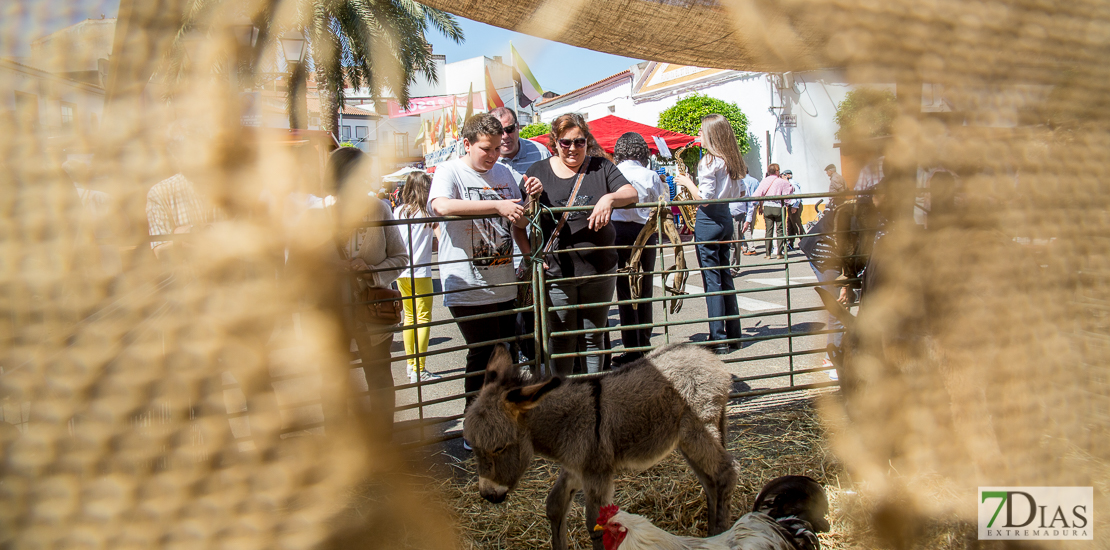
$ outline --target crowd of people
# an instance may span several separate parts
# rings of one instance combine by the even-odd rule
[[[383,427],[391,422],[394,398],[390,351],[393,333],[387,315],[365,314],[363,308],[381,308],[372,291],[395,288],[403,311],[398,313],[403,338],[409,383],[432,382],[441,376],[426,368],[434,292],[432,250],[438,241],[437,263],[442,299],[466,344],[464,389],[468,401],[483,386],[485,368],[496,345],[507,343],[525,364],[536,356],[532,341],[537,319],[519,303],[518,290],[533,261],[542,262],[550,331],[547,374],[597,373],[608,366],[608,313],[616,295],[624,353],[612,357],[613,368],[637,360],[651,349],[652,303],[626,303],[652,296],[657,252],[654,235],[641,250],[638,289],[617,271],[629,265],[632,245],[650,217],[651,208],[620,208],[670,198],[672,192],[650,165],[650,149],[641,134],[629,132],[617,139],[612,157],[600,148],[583,115],[562,114],[551,123],[550,149],[519,136],[520,126],[513,110],[502,108],[466,119],[460,133],[466,155],[438,164],[432,176],[422,171],[411,172],[390,203],[368,194],[368,156],[356,148],[341,148],[329,154],[322,199],[310,194],[303,205],[308,215],[322,216],[337,228],[333,244],[324,245],[326,261],[352,276],[340,278],[347,329],[356,345],[371,397],[370,416]],[[734,280],[740,256],[757,253],[751,237],[756,216],[762,213],[766,229],[765,256],[781,258],[801,233],[801,200],[732,201],[728,199],[792,195],[799,191],[790,171],[771,163],[762,181],[750,176],[728,120],[717,114],[704,117],[698,137],[704,151],[694,178],[678,175],[674,181],[698,201],[694,238],[709,318],[708,346],[718,355],[740,350],[742,337]],[[218,219],[219,213],[205,207],[183,172],[154,186],[147,197],[151,235],[189,232],[192,225]],[[158,256],[167,254],[174,241],[156,241],[151,244]],[[364,222],[397,219],[408,223],[375,225]],[[525,211],[532,206],[540,212],[534,223]],[[464,218],[438,222],[423,221],[447,216]],[[832,276],[814,267],[822,281]],[[836,184],[835,167],[830,165],[830,179]],[[563,213],[562,207],[589,207]]]

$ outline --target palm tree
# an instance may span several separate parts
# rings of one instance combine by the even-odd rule
[[[464,40],[463,33],[454,16],[440,10],[429,8],[411,0],[302,0],[309,16],[305,31],[311,46],[312,63],[315,69],[321,110],[323,128],[337,136],[338,110],[343,103],[343,88],[369,88],[372,96],[379,97],[385,89],[391,91],[403,105],[409,100],[409,86],[422,74],[433,82],[438,82],[438,76],[425,35],[430,26],[456,42]]]
[[[412,0],[286,0],[295,2],[296,14],[292,28],[304,32],[310,46],[307,64],[315,70],[321,110],[324,129],[337,136],[338,110],[343,101],[344,87],[368,88],[372,96],[379,97],[387,89],[403,104],[409,100],[409,87],[421,74],[434,83],[439,79],[425,34],[431,28],[460,44],[464,39],[463,32],[454,16],[440,10],[426,7]],[[169,75],[180,79],[183,45],[188,34],[208,26],[203,22],[213,20],[217,12],[235,12],[238,4],[248,5],[245,0],[188,0],[170,59]],[[259,29],[259,47],[251,66],[259,67],[258,54],[265,50],[264,45],[277,40],[288,28],[279,28],[274,18],[277,11],[285,8],[280,0],[262,0],[260,9],[250,18]],[[216,70],[238,70],[225,63]]]

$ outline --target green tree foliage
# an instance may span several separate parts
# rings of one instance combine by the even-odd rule
[[[895,95],[889,91],[870,88],[862,88],[849,92],[837,108],[835,119],[839,127],[835,137],[842,142],[854,141],[891,134],[893,121],[897,116],[897,101]]]
[[[700,94],[694,94],[678,101],[676,105],[662,112],[659,116],[658,127],[668,130],[694,136],[700,132],[702,118],[710,114],[720,114],[728,120],[736,137],[739,148],[742,155],[748,153],[750,148],[747,117],[736,104]],[[683,159],[692,174],[700,156],[700,148],[692,147],[683,154]]]
[[[549,133],[551,128],[549,124],[541,122],[535,122],[524,127],[520,131],[520,138],[528,139]]]

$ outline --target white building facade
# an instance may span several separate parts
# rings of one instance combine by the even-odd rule
[[[85,133],[93,133],[98,130],[103,114],[105,91],[99,85],[69,79],[7,59],[0,59],[0,111],[11,112],[16,123],[35,131],[44,138],[59,137]]]

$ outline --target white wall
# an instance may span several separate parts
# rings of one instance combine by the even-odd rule
[[[445,57],[440,55],[434,55],[432,60],[436,70],[438,81],[433,83],[427,75],[421,73],[416,76],[415,82],[411,83],[409,87],[409,97],[423,97],[440,96],[446,94],[446,64]]]
[[[575,112],[582,113],[589,121],[610,115],[614,115],[643,123],[654,125],[657,121],[646,122],[635,119],[630,115],[636,111],[631,95],[632,91],[632,75],[628,76],[607,84],[584,92],[579,96],[569,100],[558,100],[549,106],[545,105],[539,113],[539,117],[542,122],[551,123],[554,119],[563,114]]]
[[[512,78],[512,70],[511,66],[486,57],[477,57],[446,64],[446,77],[446,94],[455,94],[464,96],[473,84],[473,93],[480,93],[483,101],[481,105],[474,105],[475,112],[486,111],[485,78],[485,68],[489,68],[491,77],[497,93],[505,105],[511,108],[515,106],[514,82]]]

